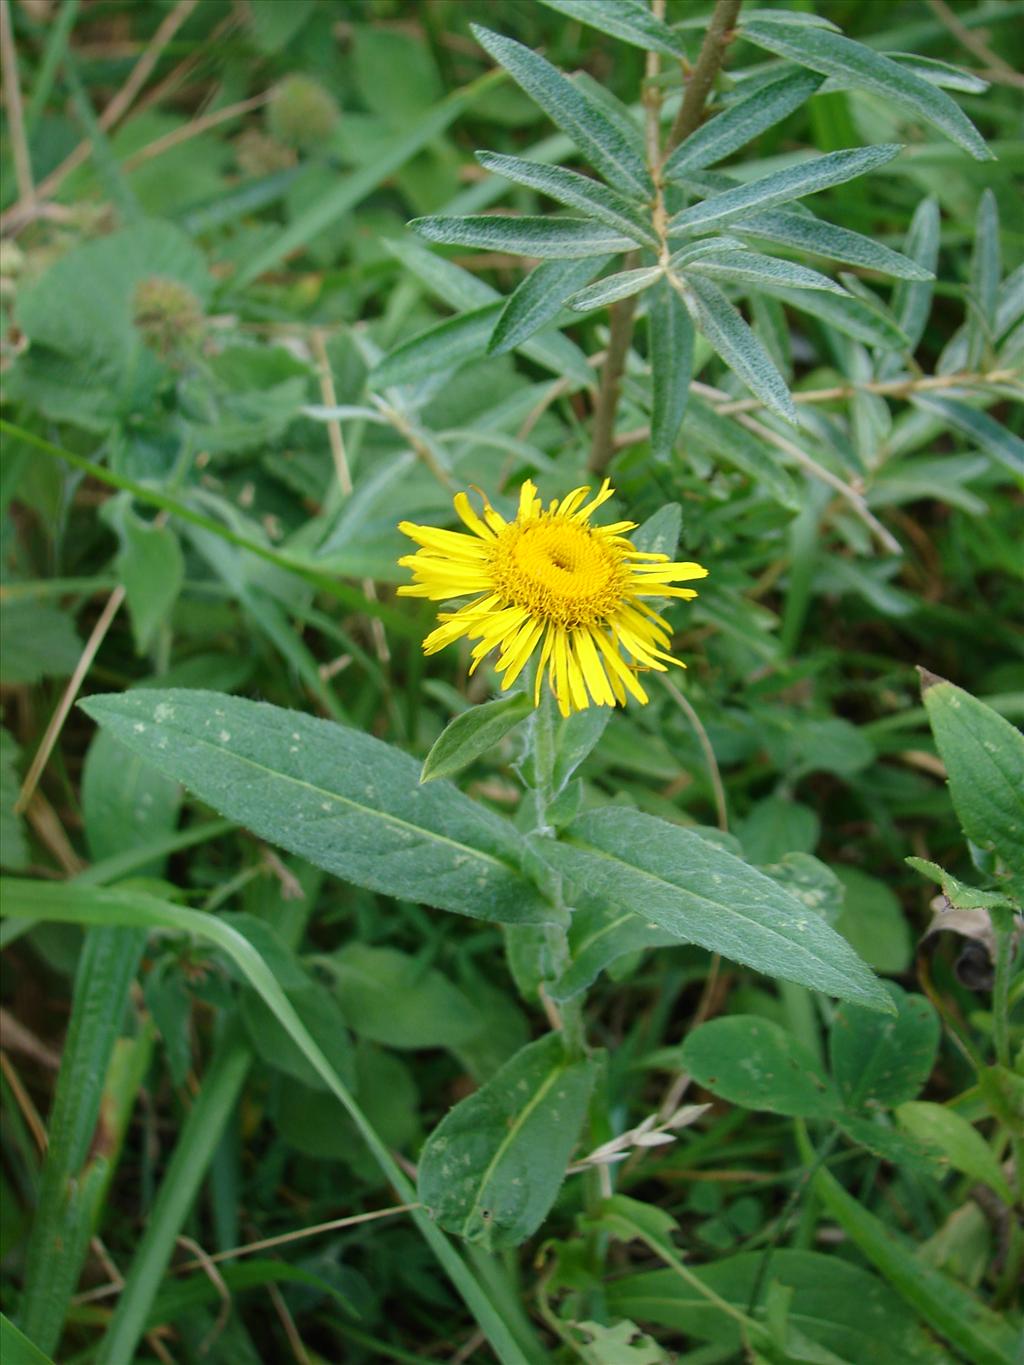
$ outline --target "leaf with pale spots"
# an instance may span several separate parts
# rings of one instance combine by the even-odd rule
[[[766,974],[891,1013],[893,1006],[881,984],[842,937],[774,880],[694,832],[636,811],[609,808],[584,814],[568,827],[564,842],[538,838],[530,840],[541,857],[568,878],[577,903],[611,902],[670,932],[681,941],[697,944]]]
[[[451,1110],[427,1140],[418,1166],[418,1191],[424,1205],[442,1227],[492,1251],[521,1244],[540,1226],[556,1197],[581,1129],[598,1065],[592,1058],[571,1061],[566,1055],[560,1034],[552,1033],[524,1047],[501,1068],[490,1081]]]
[[[907,995],[895,984],[885,983],[897,1013],[887,1017],[845,1004],[837,1009],[830,1037],[831,1069],[844,1103],[851,1110],[894,1106],[915,1098],[925,1083],[934,1065],[939,1041],[939,1022],[933,1007],[923,995]]]
[[[95,697],[82,704],[89,715],[159,771],[180,782],[205,803],[262,837],[349,881],[381,893],[483,919],[514,923],[538,923],[555,914],[519,869],[522,841],[513,826],[443,782],[420,786],[420,766],[413,758],[366,734],[298,712],[210,692],[172,689]]]
[[[764,1110],[792,1117],[815,1118],[835,1117],[840,1107],[835,1087],[814,1056],[797,1038],[770,1020],[754,1016],[736,1015],[707,1022],[689,1034],[682,1050],[682,1064],[696,1081],[714,1094],[749,1109]]]

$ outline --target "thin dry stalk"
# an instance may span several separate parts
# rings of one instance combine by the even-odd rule
[[[106,132],[127,113],[167,45],[195,8],[199,0],[179,0],[178,4],[164,19],[121,88],[98,117],[99,127]],[[35,201],[45,199],[53,195],[68,176],[88,159],[92,149],[91,139],[85,139],[59,166],[36,187],[33,201],[26,201],[23,195],[0,219],[0,229],[15,231],[25,226],[34,215]]]
[[[126,595],[125,588],[119,585],[110,596],[93,629],[29,768],[14,807],[16,813],[22,813],[29,804],[70,711],[92,663]]]
[[[10,12],[10,0],[0,0],[0,68],[3,76],[4,96],[8,122],[8,130],[12,148],[19,199],[28,204],[34,203],[35,193],[32,175],[31,161],[25,129],[16,51]]]
[[[19,1075],[5,1052],[0,1049],[0,1069],[13,1095],[24,1120],[31,1132],[34,1140],[41,1154],[46,1152],[48,1145],[48,1136],[44,1125],[27,1090],[22,1083]]]
[[[986,64],[986,70],[981,73],[987,80],[1024,90],[1024,77],[988,46],[984,39],[966,26],[944,0],[928,0],[928,4],[937,17],[958,42]]]
[[[123,164],[123,169],[127,172],[175,147],[221,124],[240,117],[264,105],[270,99],[270,91],[265,91],[258,95],[225,107],[193,120],[187,124],[164,135],[128,157]]]
[[[322,401],[325,407],[334,408],[338,406],[334,380],[323,332],[315,328],[310,332],[310,342],[317,364]],[[340,421],[336,417],[326,421],[329,444],[339,487],[346,497],[351,496],[354,487],[348,462]],[[378,659],[382,663],[388,663],[391,657],[382,623],[378,617],[370,617],[370,629]],[[375,602],[379,600],[375,583],[368,577],[362,580],[362,589],[368,600]]]
[[[661,681],[671,697],[686,716],[697,738],[703,754],[713,790],[718,826],[723,833],[728,833],[729,826],[725,792],[716,756],[706,731],[695,709],[683,693],[668,677],[663,675]]]

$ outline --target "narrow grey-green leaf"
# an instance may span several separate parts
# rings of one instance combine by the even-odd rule
[[[922,338],[931,307],[934,285],[933,279],[938,259],[940,222],[939,206],[936,197],[930,196],[920,202],[914,213],[905,243],[905,254],[928,272],[928,278],[917,280],[901,279],[894,288],[890,309],[898,324],[907,337],[909,351],[914,353]]]
[[[900,278],[915,280],[932,279],[932,271],[908,257],[868,237],[845,228],[821,221],[812,216],[784,210],[773,210],[753,215],[734,224],[733,231],[741,236],[752,236]]]
[[[894,158],[903,148],[898,144],[881,144],[873,147],[843,150],[823,154],[711,196],[675,215],[669,222],[669,235],[673,236],[706,231],[775,205],[782,204],[848,181]]]
[[[688,411],[685,441],[693,444],[711,459],[719,459],[738,468],[764,487],[779,504],[795,512],[801,508],[801,501],[796,487],[787,471],[780,465],[776,454],[733,419],[719,414],[704,400],[691,395]]]
[[[584,219],[535,216],[478,215],[459,218],[431,217],[412,220],[409,226],[429,240],[448,245],[460,245],[543,258],[578,258],[633,249],[637,243],[606,226]]]
[[[992,188],[986,188],[982,194],[976,215],[974,240],[969,277],[970,307],[968,315],[967,366],[973,369],[980,364],[987,345],[994,346],[996,330],[996,315],[998,292],[1002,271],[999,231],[999,219],[997,203]]]
[[[905,350],[907,340],[880,301],[874,307],[860,297],[839,296],[820,291],[794,290],[766,280],[759,285],[762,291],[844,333],[865,344],[884,350]]]
[[[569,1157],[579,1137],[596,1071],[594,1060],[568,1061],[560,1033],[550,1033],[519,1051],[483,1087],[451,1109],[427,1141],[420,1158],[418,1173],[419,1198],[442,1227],[491,1251],[519,1245],[535,1232],[546,1216],[563,1181]]]
[[[800,265],[745,249],[705,253],[690,262],[685,271],[703,275],[730,283],[758,285],[767,282],[794,288],[818,290],[843,295],[848,293],[840,284],[821,273]]]
[[[209,805],[259,835],[348,880],[375,891],[476,917],[511,922],[543,922],[553,913],[518,869],[521,841],[511,825],[444,783],[420,787],[418,762],[370,736],[309,715],[215,693],[171,689],[92,697],[82,704],[87,713],[163,773],[178,780]]]
[[[734,1015],[707,1022],[689,1034],[682,1049],[682,1064],[699,1084],[733,1103],[749,1109],[762,1110],[794,1117],[831,1118],[839,1111],[839,1098],[831,1081],[813,1054],[792,1034],[770,1020],[754,1016]]]
[[[650,287],[664,274],[660,266],[619,272],[594,283],[570,297],[567,304],[576,311],[586,312],[634,295]]]
[[[697,944],[764,973],[891,1012],[889,996],[845,941],[774,880],[692,831],[631,810],[608,808],[580,816],[568,829],[565,842],[533,837],[531,844],[542,858],[568,877],[580,902],[609,901],[676,935],[681,941]]]
[[[542,262],[526,275],[506,301],[488,345],[489,354],[501,355],[517,347],[558,316],[568,298],[575,293],[611,262],[612,256],[598,256],[575,260],[559,260]]]
[[[747,387],[773,411],[795,425],[798,421],[798,415],[785,382],[762,343],[718,286],[710,280],[687,276],[685,298],[699,328],[715,350]]]
[[[635,147],[605,116],[596,103],[544,58],[522,44],[477,25],[471,25],[474,36],[490,54],[573,141],[603,177],[618,189],[650,198],[654,189],[647,167]]]
[[[1024,441],[999,423],[985,412],[974,408],[959,400],[936,394],[913,394],[913,402],[916,407],[934,414],[963,434],[1017,477],[1024,476]]]
[[[644,0],[541,0],[544,5],[645,51],[657,51],[674,58],[687,58],[686,49],[677,33],[654,15]]]
[[[885,1016],[845,1002],[837,1009],[830,1037],[831,1069],[845,1105],[854,1110],[893,1106],[914,1098],[925,1083],[934,1065],[940,1036],[939,1020],[932,1005],[924,996],[907,994],[892,982],[885,985],[896,1006],[895,1015]]]
[[[525,692],[471,707],[451,721],[430,749],[423,763],[420,782],[453,776],[494,746],[532,710],[531,700]]]
[[[627,197],[591,178],[557,166],[550,166],[515,157],[483,151],[477,153],[477,159],[484,168],[509,180],[533,189],[594,219],[642,244],[658,248],[658,239],[651,226],[649,218]]]
[[[740,239],[726,234],[721,234],[691,243],[672,253],[668,263],[672,269],[678,270],[705,255],[714,254],[724,251],[742,251],[748,249]]]
[[[963,93],[984,94],[990,89],[990,82],[979,75],[947,62],[915,53],[895,51],[888,51],[883,54],[902,68],[908,69],[926,81],[941,88],[956,90]],[[830,80],[829,89],[834,84]]]
[[[980,848],[997,853],[1017,876],[1024,878],[1024,735],[992,708],[946,680],[925,682],[923,697],[932,731],[947,771],[951,798],[965,836]]]
[[[952,99],[937,87],[890,59],[838,33],[821,29],[795,28],[779,23],[773,18],[744,22],[742,28],[743,37],[757,46],[829,76],[840,77],[874,93],[939,129],[978,160],[993,159],[993,155],[976,129]]]
[[[656,459],[668,459],[686,411],[693,371],[694,327],[689,315],[675,289],[664,280],[656,292],[648,316],[649,354],[652,387],[651,432],[652,453]]]
[[[664,173],[669,179],[675,179],[681,172],[700,169],[717,163],[784,118],[808,99],[822,83],[823,77],[817,73],[800,70],[784,75],[732,104],[695,131],[676,148],[665,164]]]
[[[485,348],[502,307],[499,300],[481,308],[446,319],[430,327],[397,347],[381,360],[371,373],[370,382],[377,391],[393,385],[414,383],[440,371],[452,372],[472,359],[479,357]]]

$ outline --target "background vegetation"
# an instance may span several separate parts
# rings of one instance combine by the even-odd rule
[[[184,1361],[584,1359],[598,1365],[731,1361],[1010,1361],[1020,1272],[1020,1039],[1002,868],[1014,829],[986,852],[962,793],[990,790],[948,714],[952,692],[921,706],[919,664],[988,704],[960,714],[1000,759],[1012,809],[1017,720],[1024,714],[1021,602],[1022,3],[771,3],[766,20],[818,13],[870,50],[954,63],[969,76],[933,67],[996,156],[986,161],[879,91],[833,81],[728,159],[742,184],[843,149],[905,143],[903,154],[814,197],[815,214],[918,263],[917,279],[776,246],[774,257],[827,272],[848,295],[775,286],[719,275],[800,406],[801,426],[787,423],[778,391],[700,327],[688,404],[650,375],[684,373],[648,294],[591,296],[520,338],[502,307],[526,269],[507,241],[476,251],[445,227],[412,233],[410,218],[556,211],[543,192],[490,174],[476,149],[582,169],[587,161],[479,44],[472,22],[520,42],[644,116],[644,48],[536,0],[2,1],[3,589],[3,863],[9,872],[3,958],[2,1269],[5,1361]],[[547,1028],[553,1014],[501,927],[358,886],[271,846],[284,806],[249,824],[181,771],[200,800],[123,745],[152,688],[202,688],[325,717],[423,759],[450,721],[492,694],[486,669],[469,680],[458,651],[423,660],[431,612],[396,598],[401,518],[449,525],[453,491],[478,484],[499,502],[530,475],[552,497],[606,470],[643,533],[711,569],[697,602],[672,613],[686,680],[581,735],[553,823],[610,803],[707,832],[829,921],[892,987],[894,1021],[654,935],[573,959],[591,1046],[607,1051],[590,1119],[547,1223],[520,1248],[434,1239],[406,1179],[439,1119]],[[521,771],[524,731],[501,725],[457,774],[474,801],[530,829]],[[713,105],[735,108],[736,76],[772,73],[773,52],[741,35],[728,45]],[[912,855],[989,889],[942,888],[967,933],[926,934],[937,889],[904,861]],[[646,111],[669,137],[679,104],[681,63],[670,47],[646,90]],[[693,70],[712,8],[668,0],[665,17]],[[101,731],[74,700],[123,691],[126,699]],[[359,1101],[355,1118],[338,1109],[339,1077]],[[542,292],[570,298],[561,261]],[[381,1140],[375,1156],[358,1133],[362,1114]],[[290,1016],[322,1052],[297,1049]],[[500,317],[509,346],[486,354]]]

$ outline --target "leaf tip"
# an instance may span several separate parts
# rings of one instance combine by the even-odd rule
[[[948,683],[948,680],[934,673],[922,666],[917,666],[917,669],[922,697],[924,697],[931,688],[938,684],[944,683]]]

